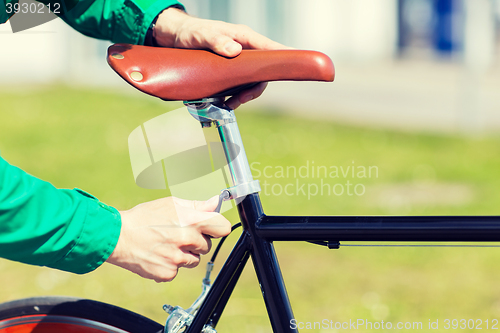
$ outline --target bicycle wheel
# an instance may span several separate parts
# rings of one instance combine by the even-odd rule
[[[18,300],[0,304],[0,333],[159,333],[163,332],[163,326],[147,318],[133,312],[108,304],[84,299],[61,297],[39,297]]]

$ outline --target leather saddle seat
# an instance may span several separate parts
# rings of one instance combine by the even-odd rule
[[[294,50],[243,50],[241,54],[233,58],[227,58],[205,50],[161,48],[123,44],[116,44],[109,47],[107,59],[110,66],[124,79],[130,84],[144,93],[166,100],[175,100],[190,101],[213,97],[223,97],[233,95],[260,82],[289,80],[294,81],[333,81],[335,72],[333,64],[330,58],[324,54],[316,51]]]

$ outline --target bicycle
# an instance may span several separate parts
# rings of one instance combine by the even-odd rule
[[[271,323],[274,332],[298,332],[291,324],[294,317],[273,245],[273,241],[307,241],[337,250],[343,241],[399,241],[404,242],[427,241],[497,241],[500,235],[500,219],[495,216],[463,217],[431,216],[424,217],[410,216],[330,216],[265,216],[259,197],[260,185],[252,177],[234,114],[223,105],[224,98],[261,81],[288,80],[309,80],[332,81],[334,69],[330,59],[321,53],[309,51],[245,51],[237,58],[227,59],[206,51],[162,49],[117,44],[108,49],[108,62],[122,78],[143,92],[167,100],[184,100],[189,112],[205,127],[214,126],[218,129],[231,173],[233,186],[222,190],[220,200],[240,200],[237,207],[243,229],[240,237],[212,285],[209,278],[213,262],[223,241],[221,241],[208,265],[202,294],[188,310],[167,305],[163,308],[170,314],[164,326],[132,312],[106,304],[89,300],[58,298],[39,298],[15,301],[0,305],[0,332],[190,332],[216,332],[215,328],[248,259],[252,258]],[[170,63],[156,64],[147,60],[160,58],[170,59]]]

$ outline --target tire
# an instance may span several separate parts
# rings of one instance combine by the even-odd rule
[[[0,304],[0,333],[159,333],[163,332],[163,326],[145,317],[127,310],[108,304],[85,299],[61,297],[38,297],[18,300]]]

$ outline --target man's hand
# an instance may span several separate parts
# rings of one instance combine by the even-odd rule
[[[157,282],[171,281],[176,275],[179,267],[193,268],[199,264],[200,256],[209,252],[211,247],[211,237],[218,238],[230,234],[231,224],[220,214],[213,212],[218,204],[218,196],[206,201],[190,201],[169,197],[141,204],[127,211],[120,212],[122,219],[122,227],[118,243],[114,251],[107,261],[108,262],[131,271],[145,278],[153,279]]]
[[[183,11],[175,8],[169,8],[161,13],[158,18],[153,34],[156,41],[160,46],[178,48],[201,49],[209,49],[220,55],[228,57],[234,57],[240,54],[243,49],[255,49],[266,50],[287,49],[289,48],[257,33],[248,27],[243,25],[237,25],[224,22],[202,19],[190,16]],[[247,102],[260,96],[266,87],[267,83],[262,83],[252,88],[244,91],[226,101],[227,106],[234,109],[242,104]]]

